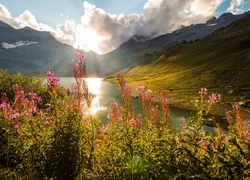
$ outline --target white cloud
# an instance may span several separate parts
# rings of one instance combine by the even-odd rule
[[[15,28],[22,28],[28,26],[26,27],[30,27],[36,30],[43,31],[54,31],[52,30],[54,29],[47,25],[42,23],[38,23],[35,17],[31,12],[27,10],[23,12],[23,13],[18,16],[20,17],[12,17],[10,12],[8,11],[6,7],[0,4],[0,20],[5,21],[3,22],[7,23]]]
[[[108,14],[103,10],[92,5],[85,0],[84,5],[85,12],[82,18],[82,26],[95,32],[96,36],[103,37],[102,43],[99,45],[99,49],[103,52],[107,52],[117,47],[122,43],[128,40],[135,35],[141,35],[146,36],[159,35],[170,32],[178,28],[182,25],[187,25],[204,22],[213,16],[218,6],[225,0],[158,0],[148,0],[144,7],[144,13],[141,15],[134,14],[128,15],[119,14],[121,15]]]
[[[18,42],[11,44],[4,42],[2,42],[2,46],[4,49],[8,49],[15,48],[21,46],[26,46],[34,44],[37,44],[37,42],[25,41],[18,41]]]
[[[15,27],[18,25],[15,21],[11,16],[11,14],[6,7],[0,4],[0,20],[5,21],[3,22],[7,23],[12,26]]]
[[[244,0],[232,0],[229,7],[228,6],[227,12],[230,12],[234,14],[239,14],[244,12],[244,6],[243,8]]]
[[[72,20],[67,19],[63,25],[58,25],[56,26],[56,30],[51,31],[51,34],[58,40],[63,43],[70,44],[70,45],[74,45],[77,39],[76,34],[76,30],[75,32],[76,27],[76,23]]]
[[[85,1],[83,2],[84,13],[81,19],[81,24],[76,24],[74,21],[67,19],[64,24],[60,24],[54,29],[44,24],[38,22],[31,12],[26,11],[18,17],[13,18],[8,11],[3,5],[0,5],[0,18],[14,27],[19,28],[26,26],[28,26],[37,30],[45,30],[50,31],[53,36],[61,42],[76,46],[80,45],[82,47],[86,49],[92,49],[100,53],[106,53],[112,50],[136,35],[149,36],[156,36],[170,32],[184,25],[187,25],[204,22],[213,16],[217,8],[225,0],[148,0],[144,7],[144,13],[139,15],[135,14],[126,15],[122,14],[116,15],[107,13],[103,10]]]

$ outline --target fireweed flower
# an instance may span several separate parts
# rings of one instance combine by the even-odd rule
[[[181,117],[182,128],[184,128],[182,129],[186,128],[186,121],[185,117]]]
[[[221,98],[220,94],[216,93],[214,93],[210,96],[209,97],[208,103],[209,101],[209,103],[213,103],[218,102]]]
[[[142,92],[146,89],[145,86],[139,85],[138,84],[137,89],[138,91]]]
[[[206,88],[202,87],[200,92],[198,92],[202,95],[207,95],[208,91]]]
[[[48,68],[47,73],[47,81],[49,85],[52,89],[60,86],[60,81],[59,83],[60,79],[59,78],[55,76],[53,71],[50,70],[50,68]]]
[[[159,92],[159,99],[162,112],[162,114],[165,120],[165,126],[166,124],[169,128],[170,126],[170,107],[169,103],[170,104],[168,99],[164,96],[164,91],[163,93],[162,88]]]
[[[247,139],[248,139],[249,133],[249,131],[248,130],[244,130],[243,133],[244,138]]]
[[[78,71],[80,67],[78,63],[76,63],[72,65],[72,70],[74,71]]]
[[[118,108],[118,103],[113,101],[114,102],[111,102],[112,109],[113,108]]]
[[[152,97],[152,90],[148,89],[146,93],[147,93],[148,97]]]
[[[77,62],[85,62],[86,59],[85,58],[84,52],[79,50],[75,55],[75,58]]]
[[[8,109],[10,107],[9,103],[5,103],[5,102],[1,104],[0,105],[0,109]]]
[[[107,116],[108,119],[112,121],[116,121],[120,122],[122,121],[122,117],[120,117],[120,112],[118,107],[118,103],[116,102],[111,102],[111,109]]]
[[[12,115],[11,118],[12,119],[17,119],[15,118],[19,117],[19,113],[16,113]]]
[[[76,93],[77,93],[78,90],[76,85],[74,84],[73,83],[69,89],[69,94],[72,95]]]
[[[14,128],[15,133],[19,127],[19,125],[17,124],[15,124],[13,130]]]
[[[99,130],[100,134],[104,134],[108,131],[110,124],[105,124],[107,125],[103,125]]]
[[[128,125],[133,127],[138,128],[141,126],[141,119],[139,118],[133,119],[135,118],[131,118],[128,123]]]
[[[47,126],[49,125],[53,122],[50,118],[48,121],[48,119],[44,121],[44,125]]]

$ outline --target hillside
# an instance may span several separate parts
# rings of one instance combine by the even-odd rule
[[[143,84],[156,92],[161,88],[165,91],[167,96],[174,98],[174,103],[179,106],[185,106],[185,108],[192,108],[189,103],[192,100],[198,97],[198,92],[201,87],[205,87],[214,92],[220,92],[223,96],[223,105],[230,105],[241,102],[240,103],[247,106],[250,101],[250,23],[250,15],[247,16],[224,28],[220,28],[211,35],[203,39],[180,44],[162,51],[151,54],[146,54],[138,58],[133,68],[124,68],[120,73],[125,76],[127,81],[131,82],[135,86],[139,84]]]
[[[11,74],[15,73],[20,72],[24,74],[39,74],[42,72],[46,72],[47,68],[49,67],[54,70],[57,76],[73,76],[71,67],[74,61],[74,56],[76,51],[73,47],[59,42],[48,32],[37,31],[27,27],[20,29],[15,29],[10,26],[4,22],[0,21],[0,68],[6,70]],[[97,63],[98,56],[95,52],[86,53],[86,58],[92,60],[87,62],[87,66],[89,67],[87,72],[89,76],[96,76],[100,74],[101,70],[98,68]]]
[[[75,49],[71,46],[59,42],[48,32],[37,31],[27,27],[20,29],[15,29],[0,20],[0,68],[7,70],[11,74],[19,72],[26,74],[32,73],[34,74],[38,74],[47,70],[48,66],[55,71],[58,76],[73,76],[71,66],[74,61],[74,57]],[[205,37],[220,28],[224,27],[245,16],[250,12],[238,15],[234,15],[230,13],[224,14],[217,18],[212,18],[205,23],[201,24],[197,24],[182,28],[171,33],[168,33],[154,38],[150,37],[133,36],[129,41],[124,43],[118,48],[104,55],[99,55],[92,51],[85,53],[86,57],[87,71],[87,76],[106,76],[117,72],[125,67],[129,67],[144,64],[151,60],[151,56],[150,53],[156,52],[168,47],[171,47],[182,42],[190,42]],[[139,57],[148,52],[147,61],[143,58],[143,62]]]
[[[127,42],[123,43],[121,46],[109,53],[100,56],[100,59],[104,67],[108,67],[103,71],[107,73],[105,74],[115,73],[121,69],[135,63],[140,65],[140,60],[138,63],[136,58],[146,53],[153,53],[173,46],[180,43],[194,41],[205,37],[211,34],[218,29],[222,27],[225,27],[245,16],[250,13],[250,12],[243,13],[245,14],[234,15],[230,13],[226,13],[217,18],[214,17],[210,19],[205,23],[198,24],[194,24],[177,30],[173,32],[169,33],[153,38],[145,37],[147,38],[136,36],[132,38]]]

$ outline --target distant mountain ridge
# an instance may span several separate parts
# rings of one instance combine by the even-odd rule
[[[205,23],[201,24],[191,25],[164,35],[162,35],[152,39],[148,39],[148,37],[142,38],[144,37],[132,37],[129,41],[124,43],[119,47],[111,52],[101,56],[102,60],[106,61],[107,66],[111,65],[112,69],[106,72],[109,73],[114,73],[120,69],[132,65],[130,64],[135,64],[134,59],[146,53],[151,53],[165,49],[173,46],[180,43],[185,42],[193,41],[201,39],[211,34],[220,28],[225,27],[247,15],[250,14],[250,11],[243,14],[238,15],[234,15],[230,13],[223,14],[218,18],[213,17]]]
[[[49,32],[36,31],[30,28],[15,29],[5,23],[0,21],[0,65],[1,69],[6,69],[10,73],[15,73],[20,72],[26,74],[38,74],[47,70],[48,66],[53,69],[61,76],[65,76],[70,75],[70,68],[64,68],[64,66],[69,65],[72,61],[74,54],[75,50],[70,46],[61,43],[57,41],[51,36]]]
[[[197,91],[202,87],[208,88],[210,92],[219,92],[223,98],[222,105],[233,107],[231,106],[235,104],[240,104],[245,107],[249,108],[250,96],[250,85],[249,81],[250,77],[250,14],[247,15],[225,27],[218,29],[210,35],[200,40],[182,43],[166,49],[150,54],[144,54],[134,60],[134,65],[122,69],[119,73],[125,77],[133,85],[143,84],[155,92],[161,89],[170,97],[173,97],[177,106],[183,103],[188,109],[194,105],[189,103],[198,97]],[[219,114],[224,115],[224,111],[222,107]],[[185,105],[185,101],[189,104]],[[247,109],[248,113],[249,115],[249,109]]]
[[[75,49],[68,45],[59,42],[48,32],[37,31],[27,27],[20,29],[15,29],[0,20],[0,68],[8,70],[9,73],[15,73],[20,72],[26,74],[32,73],[36,74],[47,71],[48,66],[55,71],[58,76],[73,76],[71,66],[74,60]],[[104,55],[99,55],[92,51],[86,53],[87,65],[87,74],[90,76],[106,76],[114,73],[126,67],[136,66],[151,60],[151,58],[143,61],[140,59],[141,55],[144,59],[144,54],[148,54],[168,48],[180,43],[198,40],[205,37],[219,29],[228,25],[250,13],[249,12],[239,15],[234,15],[230,13],[223,14],[218,18],[212,18],[203,24],[197,24],[182,28],[171,33],[168,33],[152,39],[150,37],[134,36],[129,41],[124,43],[116,49]]]
[[[0,21],[0,68],[6,70],[11,74],[15,73],[20,72],[24,74],[38,74],[46,71],[49,66],[55,72],[57,76],[73,76],[72,69],[71,67],[74,62],[74,58],[76,50],[71,46],[59,42],[48,32],[37,31],[27,27],[20,29],[15,29],[10,26],[4,22]],[[91,76],[99,76],[99,68],[95,68],[96,64],[96,53],[92,52],[86,53],[86,59],[92,59],[91,61],[87,61],[88,68],[87,73]]]

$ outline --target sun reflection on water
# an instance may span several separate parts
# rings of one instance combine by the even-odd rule
[[[96,114],[97,112],[97,111],[105,109],[105,107],[101,107],[100,104],[100,99],[101,89],[102,79],[100,78],[87,78],[86,80],[90,93],[94,95],[94,97],[91,104],[90,111],[91,114]]]

